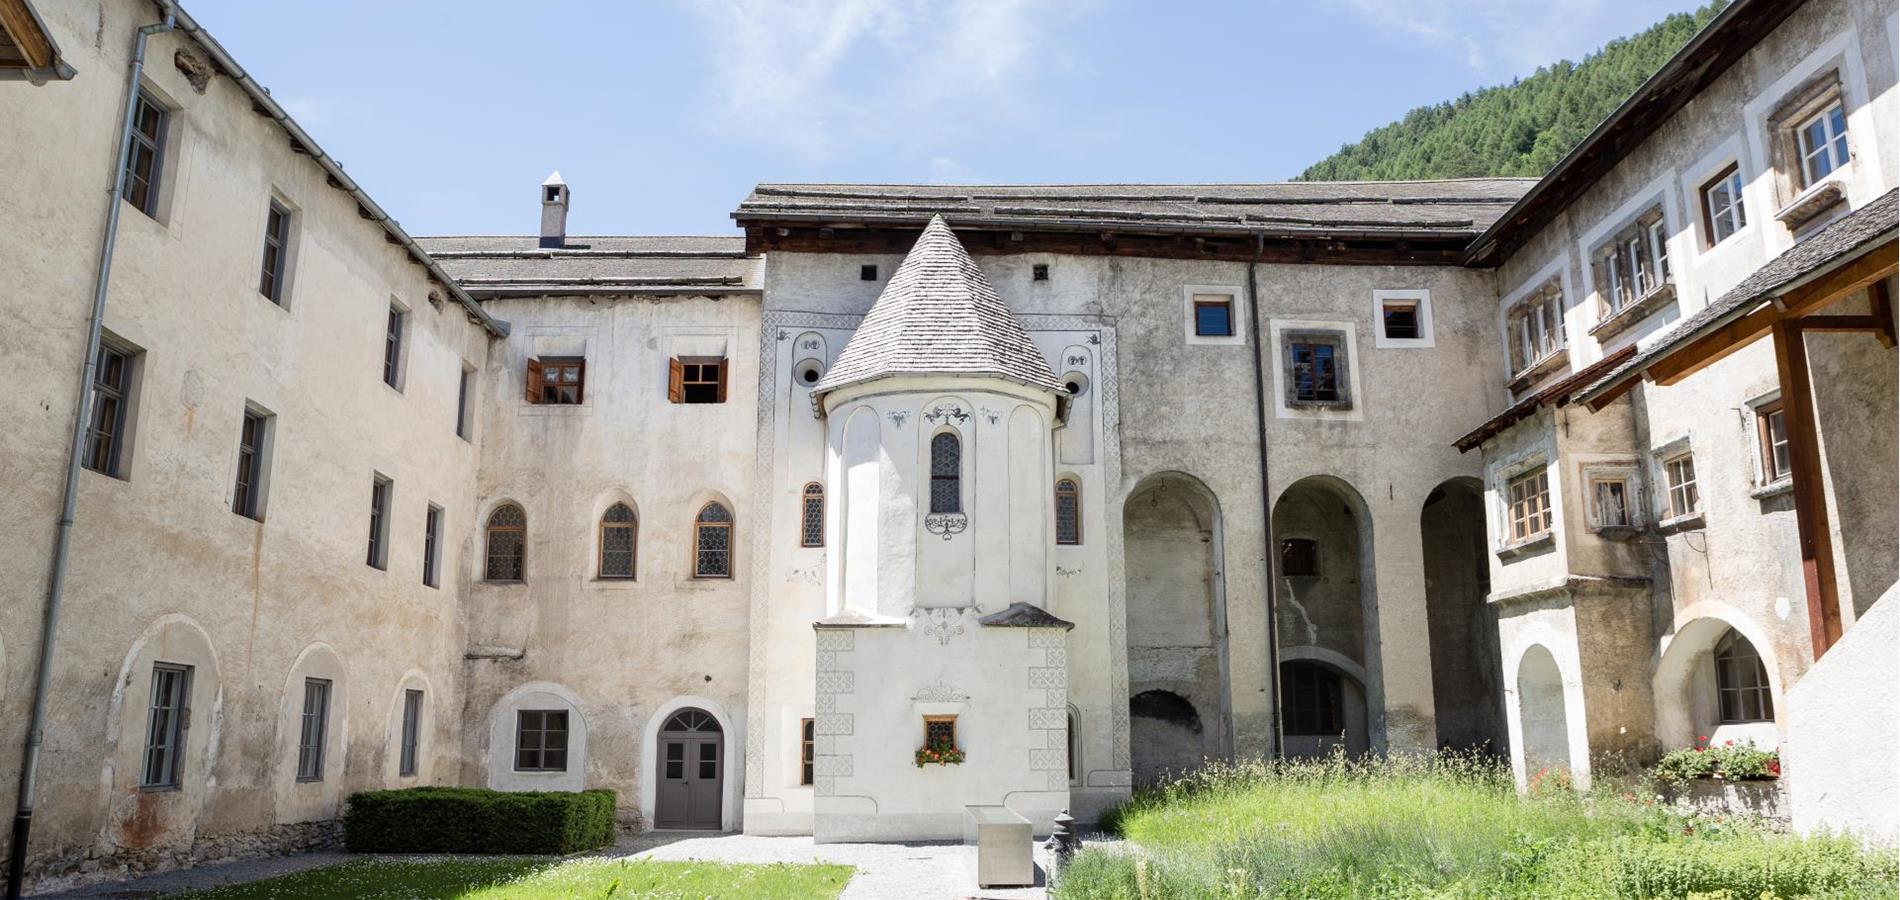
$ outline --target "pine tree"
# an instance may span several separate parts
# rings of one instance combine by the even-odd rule
[[[1521,80],[1461,95],[1456,100],[1410,110],[1398,121],[1376,129],[1305,170],[1298,181],[1391,180],[1499,176],[1541,176],[1571,150],[1725,6],[1728,0],[1714,0],[1693,13],[1675,13],[1640,34],[1612,41],[1579,62],[1558,61]]]

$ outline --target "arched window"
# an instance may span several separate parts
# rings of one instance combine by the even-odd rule
[[[731,578],[732,516],[728,509],[717,502],[709,502],[699,511],[695,524],[695,554],[693,574],[695,578]]]
[[[810,482],[803,487],[800,543],[802,547],[822,547],[824,543],[824,510],[825,502],[823,486],[817,482]]]
[[[631,579],[635,577],[635,565],[637,538],[637,519],[632,509],[626,503],[615,503],[602,516],[599,529],[599,560],[598,577],[604,579]]]
[[[491,513],[486,528],[485,581],[516,582],[524,580],[525,514],[519,505],[505,504]]]
[[[1714,652],[1721,722],[1725,724],[1772,721],[1774,716],[1770,687],[1765,668],[1755,647],[1738,632],[1731,628],[1717,643]]]
[[[930,453],[930,514],[961,513],[961,451],[959,438],[949,431],[937,435],[932,439]]]
[[[1080,498],[1079,484],[1075,480],[1066,478],[1057,481],[1055,488],[1056,542],[1060,545],[1079,545],[1081,541]]]
[[[1078,771],[1078,717],[1075,709],[1071,706],[1067,711],[1066,742],[1067,746],[1066,765],[1068,781],[1073,782],[1077,781]]]

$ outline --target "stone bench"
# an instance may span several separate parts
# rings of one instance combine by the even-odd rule
[[[974,843],[977,848],[977,883],[980,888],[1030,886],[1035,882],[1031,823],[1026,818],[1002,805],[971,805],[966,807],[965,844]]]

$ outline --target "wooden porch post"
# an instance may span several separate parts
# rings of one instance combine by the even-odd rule
[[[1800,319],[1783,319],[1771,325],[1787,436],[1799,544],[1814,657],[1818,660],[1843,634],[1833,553],[1805,343]]]

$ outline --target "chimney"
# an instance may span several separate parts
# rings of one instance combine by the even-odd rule
[[[565,246],[566,221],[569,208],[569,190],[557,169],[542,183],[541,190],[542,207],[539,246],[543,248],[560,248]]]

